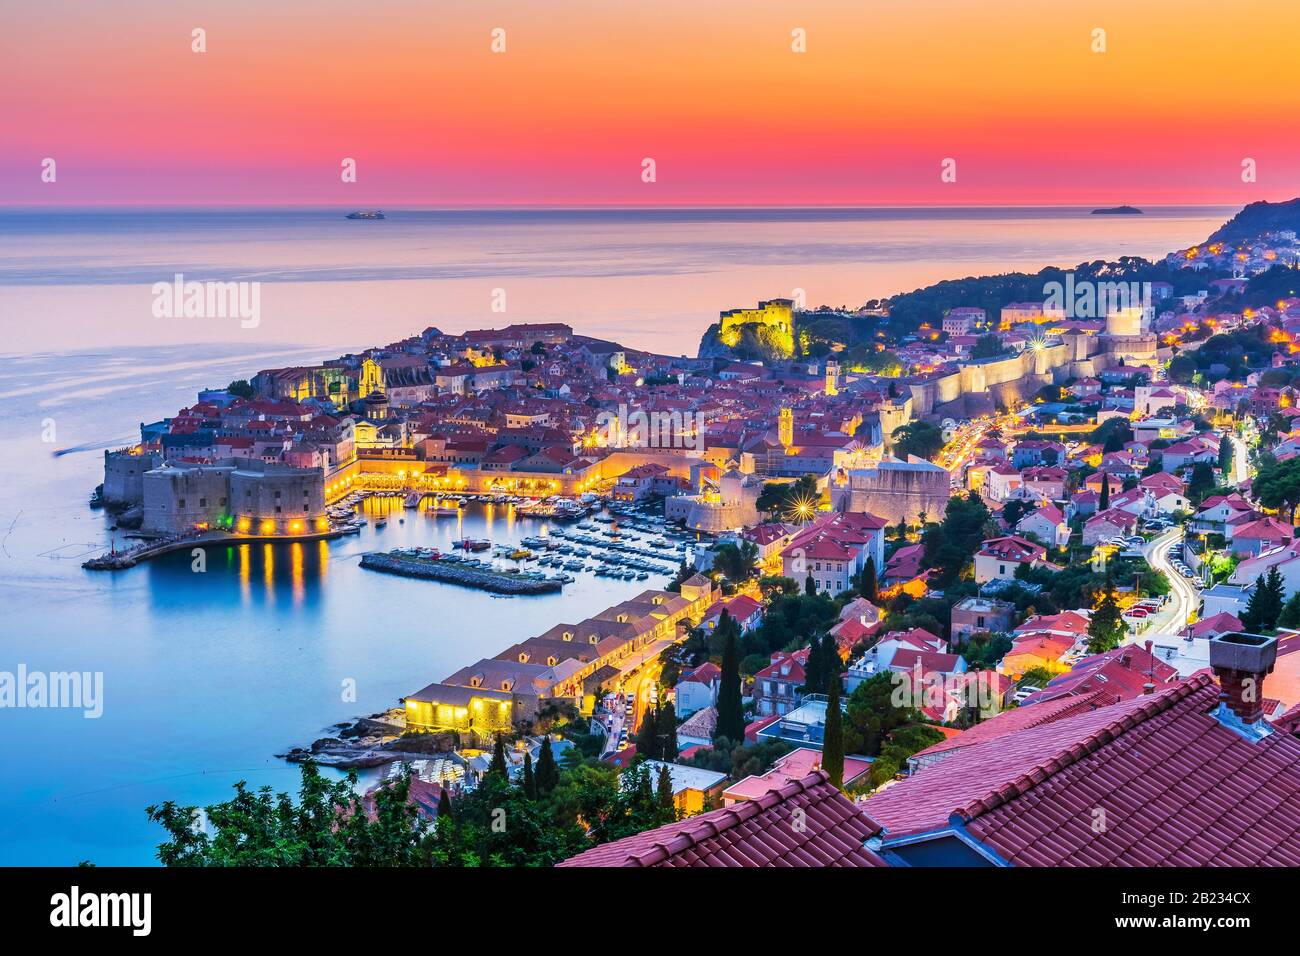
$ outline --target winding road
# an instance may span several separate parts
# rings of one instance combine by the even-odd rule
[[[1167,553],[1171,546],[1182,540],[1184,530],[1180,527],[1173,527],[1150,542],[1141,549],[1147,561],[1154,569],[1164,573],[1171,586],[1170,597],[1162,609],[1150,619],[1152,633],[1179,633],[1187,625],[1190,616],[1197,611],[1200,601],[1200,591],[1190,579],[1186,578],[1173,567]]]

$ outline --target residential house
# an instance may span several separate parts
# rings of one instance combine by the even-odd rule
[[[1010,630],[1016,607],[1012,603],[981,597],[968,597],[953,605],[951,612],[951,635],[954,641],[964,641],[975,634],[988,633],[1001,633]]]
[[[1046,549],[1041,545],[1017,536],[1007,536],[985,541],[975,556],[975,581],[982,584],[994,580],[1014,580],[1017,569],[1022,565],[1033,567],[1046,563]]]
[[[711,662],[707,662],[682,673],[674,689],[674,706],[677,717],[684,719],[703,709],[716,705],[717,695],[721,673],[720,668]]]
[[[1024,515],[1016,525],[1016,531],[1023,535],[1031,538],[1051,547],[1063,548],[1068,544],[1071,532],[1069,525],[1061,511],[1053,504],[1048,503]]]
[[[805,669],[810,649],[804,648],[791,653],[779,652],[772,653],[771,664],[755,673],[752,694],[756,711],[760,716],[783,715],[795,709],[803,696],[801,690],[806,678]]]

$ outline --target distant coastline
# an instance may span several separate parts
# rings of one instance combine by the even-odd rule
[[[1114,207],[1109,207],[1093,209],[1091,215],[1140,215],[1144,214],[1143,210],[1129,205],[1121,205]]]

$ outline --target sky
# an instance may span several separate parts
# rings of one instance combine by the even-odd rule
[[[1300,195],[1300,88],[1288,39],[1300,35],[1300,5],[1291,0],[1120,0],[913,0],[908,3],[750,0],[562,0],[491,3],[480,0],[113,0],[0,0],[0,204],[300,204],[345,206],[1075,204],[1238,203]],[[342,182],[341,163],[356,160],[356,182]],[[192,51],[193,29],[205,30],[206,53]],[[943,160],[955,160],[956,181],[941,181]],[[42,182],[42,162],[55,159],[55,182]],[[1256,182],[1241,181],[1245,159],[1255,160]],[[504,30],[505,52],[491,49],[496,28]],[[654,182],[642,181],[646,158],[654,160]],[[795,52],[795,30],[803,31],[806,52]]]

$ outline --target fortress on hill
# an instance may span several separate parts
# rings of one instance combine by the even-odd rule
[[[764,331],[769,342],[787,357],[794,356],[794,300],[779,298],[760,302],[755,309],[733,309],[720,312],[719,342],[731,348],[740,343],[742,329],[747,326],[759,327]]]

